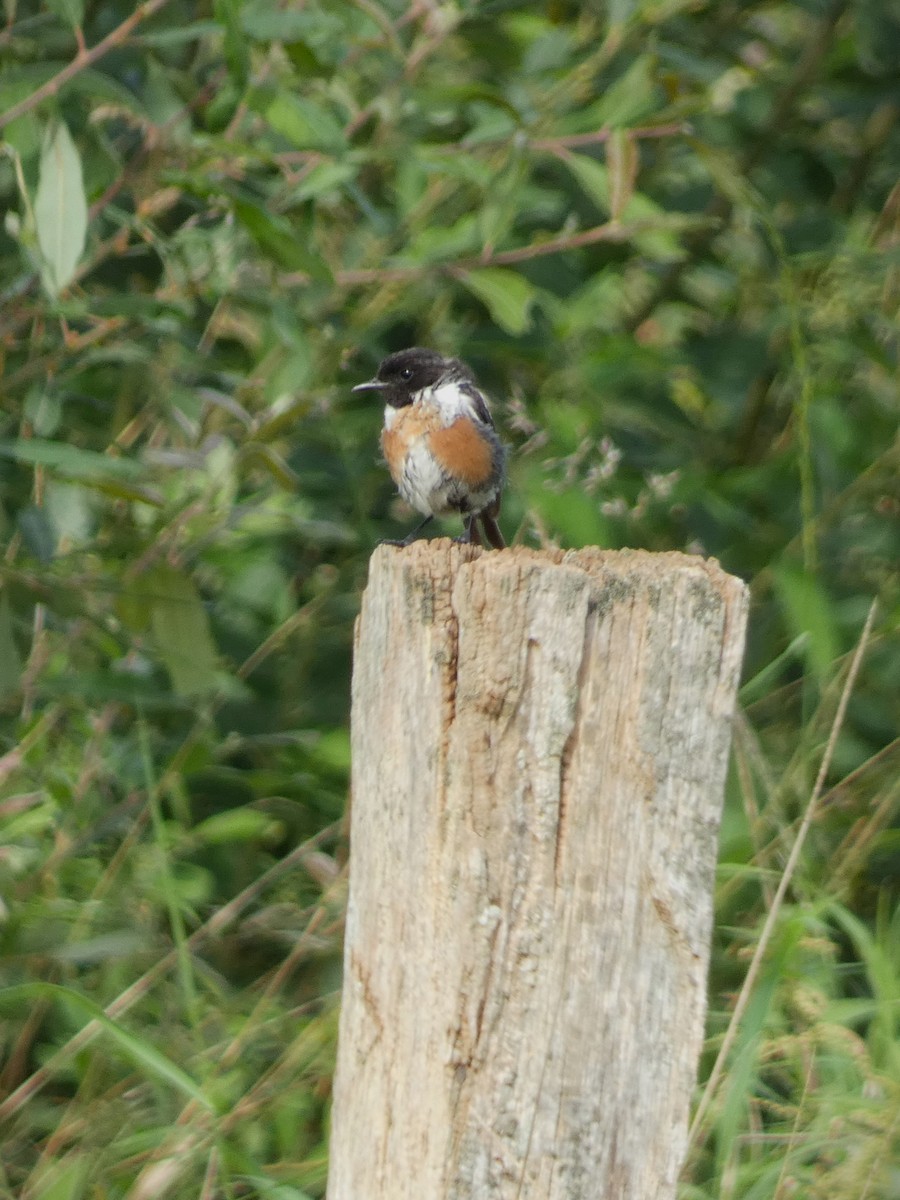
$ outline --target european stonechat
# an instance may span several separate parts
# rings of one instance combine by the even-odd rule
[[[376,390],[383,395],[385,406],[381,445],[391,475],[402,497],[426,518],[398,545],[407,545],[433,517],[459,513],[465,517],[465,531],[460,541],[482,545],[477,525],[480,521],[489,545],[500,550],[506,546],[497,522],[504,475],[505,452],[496,432],[489,408],[470,368],[458,358],[446,358],[433,350],[416,347],[394,353],[382,361],[373,380],[355,386],[352,391]]]

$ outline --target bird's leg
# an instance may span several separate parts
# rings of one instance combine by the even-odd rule
[[[477,515],[473,514],[466,517],[465,533],[453,541],[464,544],[472,544],[478,546],[483,546],[477,525]]]
[[[428,525],[433,519],[433,515],[430,514],[421,522],[403,539],[381,539],[379,544],[403,547],[410,545],[418,533]]]
[[[485,535],[490,546],[496,549],[502,549],[507,547],[501,531],[494,517],[486,510],[480,514],[480,516]]]

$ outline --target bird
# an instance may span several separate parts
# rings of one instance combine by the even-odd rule
[[[413,347],[391,354],[382,360],[373,379],[355,386],[353,392],[378,391],[385,404],[381,446],[387,466],[401,496],[426,518],[405,538],[388,544],[407,546],[433,518],[458,513],[465,518],[465,531],[458,541],[482,546],[478,522],[491,548],[503,549],[506,544],[497,522],[505,473],[505,450],[496,431],[486,399],[471,369],[461,360],[421,347]]]

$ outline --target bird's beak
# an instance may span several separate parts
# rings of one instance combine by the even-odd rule
[[[351,389],[353,393],[370,390],[383,390],[387,385],[386,383],[377,379],[373,379],[356,385]]]

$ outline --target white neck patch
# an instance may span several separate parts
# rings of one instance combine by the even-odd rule
[[[412,402],[413,406],[422,405],[433,406],[437,411],[440,422],[445,427],[449,426],[462,415],[476,416],[470,397],[454,381],[448,381],[435,388],[427,387],[414,394]],[[394,426],[400,413],[404,411],[389,404],[384,407],[384,429],[391,430]]]

